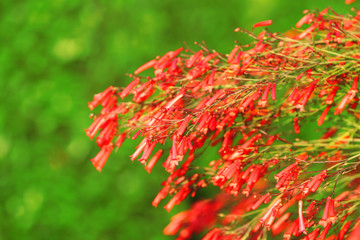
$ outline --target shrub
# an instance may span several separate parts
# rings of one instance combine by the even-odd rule
[[[221,191],[210,199],[197,200],[189,210],[175,215],[163,233],[170,235],[178,234],[178,239],[189,239],[195,234],[207,231],[203,239],[255,239],[299,237],[305,239],[354,239],[360,234],[360,219],[357,211],[360,195],[360,177],[358,173],[360,154],[360,116],[358,87],[360,48],[360,11],[348,16],[337,15],[330,7],[321,11],[304,11],[304,16],[296,25],[297,29],[283,34],[272,33],[266,29],[255,35],[253,31],[234,29],[248,34],[254,39],[253,43],[245,45],[237,43],[229,54],[222,54],[208,48],[202,43],[199,51],[181,48],[145,63],[129,76],[134,80],[125,88],[111,86],[95,96],[88,106],[92,110],[100,104],[103,108],[93,117],[93,124],[85,131],[91,139],[96,138],[96,143],[102,149],[91,161],[98,171],[102,169],[114,148],[119,148],[126,139],[142,139],[130,159],[140,162],[148,172],[160,161],[169,175],[153,202],[156,207],[167,195],[172,196],[164,208],[169,211],[188,196],[194,197],[197,191],[211,185],[217,186]],[[208,158],[205,164],[197,159],[200,154],[205,154],[208,147],[218,148],[219,156],[216,160]],[[273,23],[269,20],[255,24],[252,28],[263,28]],[[153,68],[154,74],[146,74]]]

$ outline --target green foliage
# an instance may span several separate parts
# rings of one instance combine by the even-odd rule
[[[0,200],[0,239],[145,239],[170,239],[162,235],[162,229],[168,222],[170,217],[164,210],[152,208],[151,203],[165,174],[160,166],[154,169],[154,174],[149,175],[136,163],[132,164],[128,157],[135,145],[128,145],[111,157],[100,175],[88,160],[98,151],[85,135],[84,130],[91,122],[88,116],[87,102],[91,100],[94,93],[101,91],[111,84],[124,85],[131,81],[125,75],[153,57],[178,48],[185,42],[192,48],[194,41],[206,41],[208,47],[226,53],[232,49],[234,40],[247,41],[238,33],[234,33],[233,29],[240,26],[249,29],[256,22],[269,19],[274,20],[272,31],[284,31],[294,26],[305,8],[323,8],[330,4],[338,13],[346,13],[350,7],[339,1],[275,1],[260,0],[248,1],[234,0],[222,2],[214,0],[202,1],[150,1],[144,0],[88,1],[70,0],[30,1],[1,1],[0,6],[0,39],[1,43],[0,60],[0,100]]]

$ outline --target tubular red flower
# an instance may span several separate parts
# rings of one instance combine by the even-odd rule
[[[315,80],[317,81],[312,82],[309,87],[306,88],[305,93],[302,98],[300,102],[297,104],[296,105],[296,109],[297,107],[300,111],[304,111],[304,108],[310,97],[314,90],[315,90],[316,84],[319,81]]]
[[[186,67],[189,68],[193,67],[193,66],[198,59],[199,61],[199,58],[201,58],[203,51],[204,50],[199,50],[196,54],[192,55],[186,62]]]
[[[186,116],[184,120],[182,122],[178,130],[177,135],[179,137],[181,137],[184,133],[188,124],[192,118],[192,117],[193,116],[189,115],[187,116]]]
[[[145,170],[149,173],[151,173],[152,168],[153,168],[161,156],[163,152],[163,150],[161,149],[157,151],[154,156],[150,159],[149,163],[145,166]]]
[[[154,207],[158,207],[157,206],[161,200],[165,198],[167,196],[170,189],[170,187],[171,186],[167,185],[162,189],[161,189],[153,201],[152,204]]]
[[[96,169],[97,170],[100,172],[101,172],[103,167],[108,159],[112,151],[113,147],[112,145],[110,145],[102,147],[100,151],[91,161]]]
[[[320,230],[318,227],[317,229],[316,229],[307,235],[304,239],[307,240],[313,240],[317,239],[318,234],[319,236]]]
[[[296,95],[298,91],[298,87],[295,87],[289,96],[288,99],[289,102],[294,103],[293,100]]]
[[[351,224],[351,222],[349,221],[345,223],[341,229],[338,235],[338,240],[343,240],[345,235],[349,228]]]
[[[240,112],[243,112],[244,113],[246,108],[256,100],[260,97],[261,94],[260,91],[257,91],[251,95],[244,100],[241,104],[239,108]]]
[[[320,117],[317,123],[319,127],[320,126],[323,124],[323,123],[325,119],[325,118],[329,111],[331,107],[331,105],[330,105],[326,107]]]
[[[272,83],[272,100],[276,100],[276,83]]]
[[[216,72],[216,69],[213,69],[210,76],[208,81],[208,85],[213,86],[214,84],[214,80]]]
[[[222,231],[218,228],[214,228],[203,237],[202,240],[215,240],[219,239],[221,232]]]
[[[278,179],[294,169],[298,166],[298,162],[296,162],[292,164],[287,167],[277,174],[275,175],[275,179],[278,180],[280,180]]]
[[[106,121],[103,116],[102,116],[95,118],[93,122],[88,129],[85,130],[86,133],[89,138],[91,139],[95,136],[98,131]]]
[[[350,4],[356,1],[357,0],[345,0],[346,5],[347,4]]]
[[[206,102],[205,106],[209,106],[213,104],[216,100],[223,98],[226,94],[226,91],[222,89],[223,90],[220,90],[211,98]]]
[[[298,214],[299,212],[299,232],[303,233],[304,231],[306,235],[305,226],[305,225],[303,217],[303,203],[301,199],[299,202]]]
[[[171,222],[164,228],[163,233],[166,235],[174,235],[178,232],[181,227],[183,223],[184,222],[185,222],[188,217],[188,212],[186,211],[182,212],[181,212],[175,215],[171,218]]]
[[[142,72],[154,66],[154,65],[158,62],[154,59],[150,61],[141,66],[136,70],[135,70],[134,74],[135,72],[135,75],[137,75]]]
[[[133,155],[131,155],[131,161],[134,161],[140,154],[145,148],[146,145],[148,144],[147,139],[148,138],[144,138],[140,143],[138,146],[136,151],[135,151]]]
[[[255,210],[267,199],[270,195],[270,193],[268,193],[266,194],[261,197],[251,206],[251,210]]]
[[[262,27],[271,25],[273,22],[272,20],[268,20],[260,22],[259,22],[253,25],[253,28]]]
[[[111,94],[114,90],[114,87],[112,86],[110,86],[102,92],[95,95],[92,102],[89,102],[88,105],[89,109],[92,110],[99,104],[107,97],[111,95]]]
[[[183,51],[183,49],[185,48],[181,47],[180,48],[172,52],[171,53],[169,57],[170,59],[174,59],[179,53]]]
[[[149,147],[147,149],[143,151],[143,155],[142,156],[139,160],[144,166],[146,163],[146,162],[150,156],[154,148],[157,143],[157,141],[153,141],[150,145],[145,145]]]
[[[325,103],[329,105],[330,105],[332,104],[335,97],[337,90],[338,92],[339,87],[337,86],[335,86],[331,92],[327,97],[325,100]]]
[[[271,226],[271,229],[273,233],[275,236],[281,233],[287,226],[287,224],[283,224],[286,222],[284,221],[287,221],[291,214],[289,213],[287,213],[283,215]]]
[[[267,102],[268,95],[272,84],[270,83],[269,82],[260,100],[259,101],[258,105],[262,107],[265,107]]]
[[[345,109],[346,105],[350,102],[351,98],[351,95],[347,94],[346,94],[343,99],[342,99],[338,105],[335,109],[334,115],[340,115],[343,110]]]
[[[316,28],[316,25],[314,24],[313,23],[310,27],[305,30],[300,34],[299,34],[297,38],[299,39],[303,39],[308,35],[313,32]]]
[[[293,120],[294,124],[294,130],[296,134],[300,134],[300,131],[299,122],[298,118],[294,118]]]
[[[313,201],[311,203],[306,210],[306,214],[309,215],[312,211],[316,203],[317,202]]]
[[[329,211],[331,198],[329,197],[331,196],[327,197],[327,199],[323,214],[321,219],[319,223],[320,224],[324,226],[324,227],[328,225],[328,222],[327,221],[329,217]]]
[[[323,230],[320,235],[317,239],[320,240],[324,240],[327,234],[330,229],[330,228],[332,225],[331,223],[327,225]]]
[[[231,63],[233,60],[236,54],[239,50],[240,48],[239,46],[235,46],[234,48],[230,53],[227,60],[227,63]]]
[[[263,216],[259,221],[260,223],[264,223],[271,215],[276,215],[276,213],[274,214],[273,210],[277,207],[281,206],[281,199],[277,199],[274,203],[274,204],[271,205]]]
[[[308,24],[312,22],[314,17],[314,14],[310,13],[307,14],[302,17],[304,18],[302,18],[297,22],[295,26],[298,28],[299,28],[304,24]]]
[[[169,109],[180,99],[183,97],[184,97],[185,93],[185,89],[184,91],[182,91],[173,99],[167,103],[164,107],[164,108]]]
[[[123,143],[126,137],[126,133],[121,133],[116,142],[116,147],[119,147],[117,148],[121,147],[121,146]]]
[[[353,81],[352,88],[351,86],[351,90],[355,90],[357,93],[358,90],[357,89],[359,77],[357,76],[356,76]]]
[[[121,91],[120,96],[123,100],[135,87],[136,86],[138,85],[140,81],[139,78],[135,78],[128,86],[124,88],[122,92]]]
[[[308,182],[305,186],[303,190],[303,194],[308,194],[310,192],[315,192],[318,188],[326,176],[327,172],[328,171],[324,170],[323,171],[314,177],[310,180]]]

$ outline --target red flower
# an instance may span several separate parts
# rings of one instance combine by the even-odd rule
[[[273,23],[272,20],[268,20],[264,21],[254,24],[253,27],[254,28],[260,27],[267,26],[271,25]]]
[[[113,146],[111,145],[107,145],[109,146],[104,146],[96,156],[92,159],[91,160],[95,168],[100,172],[108,159],[113,149]]]

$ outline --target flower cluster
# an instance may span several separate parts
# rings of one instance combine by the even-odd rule
[[[239,28],[234,31],[248,33],[254,40],[253,44],[242,45],[237,43],[229,54],[221,54],[200,44],[198,51],[181,48],[147,62],[130,75],[132,81],[126,88],[110,87],[96,95],[88,107],[92,110],[99,105],[103,107],[98,114],[92,116],[94,123],[85,131],[91,139],[95,138],[101,150],[91,161],[98,171],[102,169],[113,149],[122,145],[123,141],[141,139],[131,158],[140,162],[149,173],[159,160],[169,175],[152,204],[157,207],[164,198],[169,199],[164,207],[168,212],[187,197],[194,197],[197,191],[210,185],[218,186],[220,193],[211,199],[196,201],[190,210],[175,215],[163,233],[173,235],[178,234],[178,239],[189,239],[195,234],[207,231],[203,238],[207,240],[226,239],[276,239],[359,239],[360,225],[360,216],[356,209],[360,202],[360,177],[359,173],[360,157],[360,115],[358,85],[360,66],[360,11],[348,16],[337,15],[330,7],[321,11],[304,11],[304,15],[295,26],[299,29],[283,34],[272,33],[266,29],[257,34]],[[206,163],[199,161],[199,154],[211,147],[218,148],[218,159],[206,159]],[[254,24],[253,29],[262,28],[273,24],[270,20]],[[150,68],[155,74],[146,75]]]

